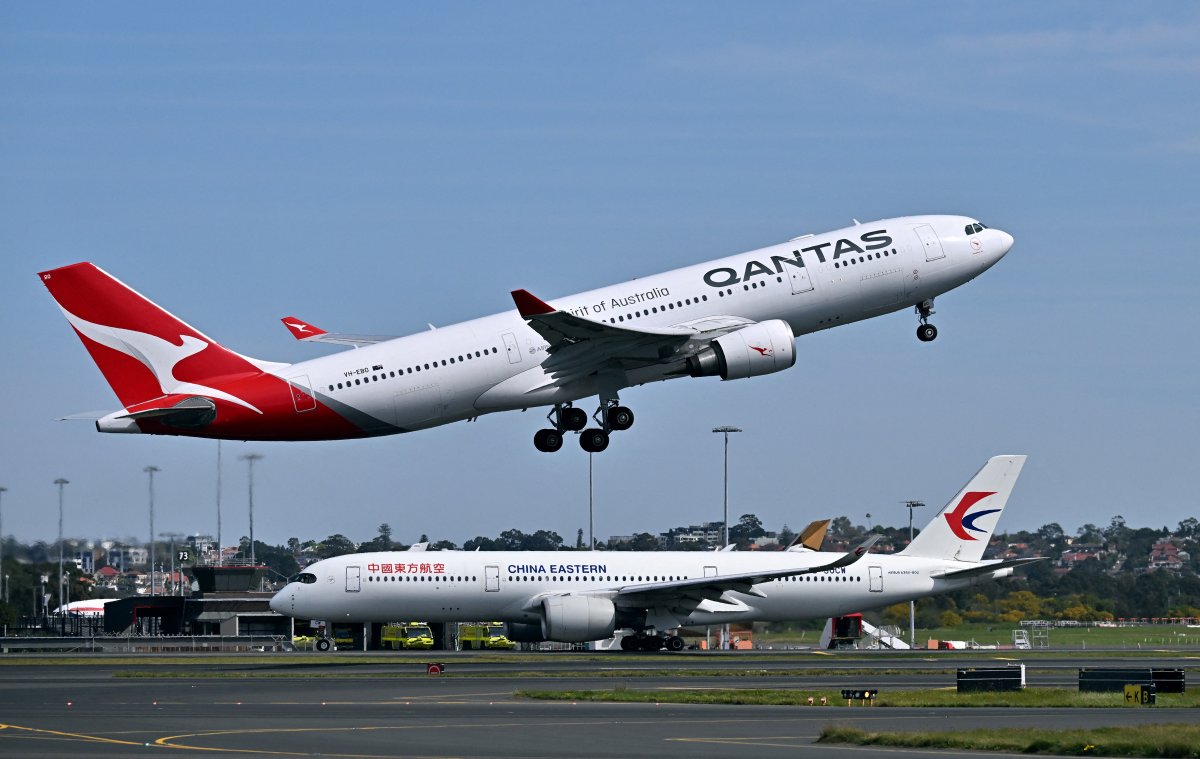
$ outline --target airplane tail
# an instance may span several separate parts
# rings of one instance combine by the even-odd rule
[[[981,559],[1027,457],[1023,455],[1005,455],[991,458],[984,466],[934,518],[900,554],[908,556],[977,562]]]
[[[230,380],[258,374],[267,369],[284,365],[257,361],[228,350],[93,264],[83,262],[39,273],[40,277],[123,405],[127,407],[167,395],[199,395],[221,398],[225,394],[210,385],[220,384],[216,380]]]

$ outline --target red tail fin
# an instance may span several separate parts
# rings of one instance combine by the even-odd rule
[[[124,406],[130,406],[169,394],[198,395],[224,399],[255,410],[251,405],[212,386],[261,372],[260,368],[246,358],[223,347],[91,263],[84,262],[40,273],[40,277]]]

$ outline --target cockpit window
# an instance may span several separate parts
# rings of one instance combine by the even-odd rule
[[[976,222],[971,224],[966,225],[964,232],[969,235],[978,233],[987,228],[986,226]]]
[[[311,573],[301,573],[293,578],[293,581],[299,582],[305,584],[312,584],[316,583],[317,579],[315,575]]]

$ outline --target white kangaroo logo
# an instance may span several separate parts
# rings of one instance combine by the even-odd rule
[[[75,316],[60,306],[65,316],[75,329],[93,341],[137,359],[152,373],[158,382],[163,394],[183,394],[200,395],[225,400],[261,414],[260,410],[247,402],[223,391],[203,385],[178,380],[172,372],[179,362],[208,348],[211,343],[190,336],[180,335],[182,345],[175,345],[169,341],[146,333],[97,324]]]

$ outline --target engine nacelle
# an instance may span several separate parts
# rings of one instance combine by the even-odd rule
[[[506,630],[506,636],[512,641],[519,643],[538,643],[543,642],[547,639],[542,633],[542,627],[540,623],[529,623],[509,622],[505,624]]]
[[[579,596],[550,596],[543,601],[542,633],[547,640],[566,642],[583,642],[605,639],[613,636],[616,625],[616,610],[612,601],[606,598]]]
[[[754,324],[724,335],[716,339],[697,354],[688,358],[688,370],[692,377],[719,376],[724,380],[729,380],[764,375],[784,370],[794,365],[796,360],[794,336],[787,322],[777,319]]]

